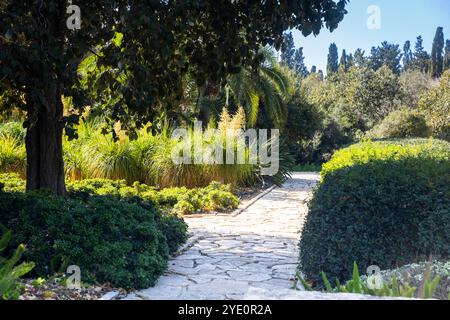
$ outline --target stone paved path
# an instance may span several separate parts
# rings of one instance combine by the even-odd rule
[[[170,261],[168,271],[158,281],[156,286],[130,294],[124,299],[242,299],[250,288],[262,288],[272,290],[293,288],[298,256],[297,246],[301,229],[307,213],[306,201],[310,199],[312,189],[319,179],[319,175],[315,173],[296,173],[281,188],[277,188],[258,200],[251,206],[236,217],[215,216],[186,219],[191,233],[199,239],[194,245],[177,257]]]

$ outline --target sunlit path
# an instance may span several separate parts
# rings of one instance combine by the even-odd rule
[[[287,289],[293,287],[298,255],[297,246],[302,226],[307,213],[307,201],[310,197],[312,189],[319,179],[319,175],[314,173],[296,173],[281,188],[277,188],[258,200],[246,210],[236,217],[213,216],[198,218],[187,218],[191,233],[198,239],[193,246],[169,262],[168,272],[158,280],[156,286],[130,294],[126,299],[242,299],[251,287],[270,289]]]

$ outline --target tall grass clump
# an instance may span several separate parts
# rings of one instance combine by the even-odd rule
[[[0,137],[0,172],[15,172],[23,176],[25,174],[26,166],[26,154],[25,147],[22,141],[13,136],[8,135]]]

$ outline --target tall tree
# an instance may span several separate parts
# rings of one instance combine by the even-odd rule
[[[330,75],[338,71],[338,49],[335,43],[332,43],[329,48],[328,56],[327,61],[327,74]]]
[[[429,55],[424,49],[422,36],[418,36],[416,40],[415,47],[414,56],[413,60],[412,65],[415,69],[422,71],[420,72],[428,73],[429,69],[430,56]]]
[[[249,2],[223,0],[209,1],[180,1],[78,0],[77,4],[81,9],[81,30],[73,30],[71,23],[66,24],[68,18],[77,21],[77,11],[72,5],[72,16],[66,13],[72,0],[1,0],[0,8],[0,96],[6,91],[20,92],[24,97],[22,107],[26,112],[27,189],[47,188],[56,194],[63,195],[65,191],[62,145],[63,126],[70,133],[70,123],[76,121],[76,115],[63,116],[62,94],[73,97],[74,109],[80,111],[92,101],[84,101],[85,93],[78,85],[80,63],[90,55],[95,57],[95,67],[99,70],[98,77],[87,86],[99,102],[104,102],[103,113],[110,123],[120,120],[130,134],[154,115],[156,105],[171,96],[182,96],[182,78],[190,71],[199,85],[221,81],[228,73],[236,73],[244,65],[258,65],[260,46],[271,45],[279,50],[283,41],[283,32],[290,28],[296,28],[306,35],[317,34],[324,25],[331,30],[335,29],[346,13],[345,6],[347,1],[320,0],[306,3],[290,2],[282,6],[273,1]]]
[[[355,51],[354,56],[354,64],[358,67],[362,67],[366,65],[367,61],[367,60],[365,56],[365,51],[359,48]]]
[[[444,70],[446,70],[450,69],[450,39],[447,39],[446,42],[444,58]]]
[[[340,67],[343,71],[347,71],[348,67],[347,60],[347,56],[345,48],[342,52],[342,53],[339,64],[339,69]]]
[[[308,71],[306,66],[304,62],[303,48],[301,47],[295,51],[294,62],[294,69],[298,76],[304,77],[308,75]]]
[[[403,66],[404,70],[408,70],[411,66],[411,65],[413,58],[413,54],[411,48],[411,44],[409,40],[407,41],[406,41],[403,47]]]
[[[294,69],[294,65],[295,53],[296,53],[294,41],[293,37],[291,32],[284,34],[284,36],[283,43],[281,53],[281,60],[282,64],[287,66],[292,70]]]
[[[355,64],[355,60],[353,54],[349,53],[351,54],[347,55],[347,68],[353,67]]]
[[[385,41],[381,43],[381,46],[376,47],[372,47],[371,51],[371,55],[369,59],[372,69],[376,71],[384,65],[388,66],[395,74],[399,74],[401,69],[400,63],[402,56],[402,54],[399,48],[399,45],[389,43]]]
[[[433,41],[431,56],[432,61],[431,68],[432,76],[437,78],[441,76],[443,72],[443,64],[444,56],[443,58],[444,44],[444,40],[443,27],[438,27]]]
[[[322,70],[320,68],[318,71],[319,78],[322,82],[324,79],[324,75]]]

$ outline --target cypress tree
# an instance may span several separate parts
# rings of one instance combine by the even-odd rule
[[[305,65],[304,60],[303,49],[302,47],[296,50],[295,49],[294,61],[293,63],[294,69],[297,74],[298,75],[304,77],[308,75],[308,71]]]
[[[447,39],[446,42],[445,50],[444,61],[444,70],[449,70],[450,68],[450,39]]]
[[[295,45],[294,42],[293,37],[291,32],[285,34],[281,51],[281,63],[286,66],[288,66],[292,71],[294,68]]]
[[[317,68],[314,64],[311,68],[310,74],[311,73],[316,73],[317,72]]]
[[[441,76],[443,72],[443,62],[444,38],[443,29],[442,27],[438,27],[434,38],[433,43],[431,55],[432,62],[431,67],[432,76],[437,78]]]
[[[429,69],[429,63],[430,57],[428,53],[424,50],[423,44],[423,40],[421,36],[418,36],[416,41],[415,48],[413,63],[412,64],[414,68],[423,72],[428,73]]]
[[[338,68],[338,49],[335,43],[332,43],[329,48],[329,50],[327,62],[327,74],[330,75],[333,73],[337,72]]]
[[[411,50],[411,44],[409,40],[405,42],[403,49],[403,68],[404,70],[408,70],[410,68],[413,58],[413,54]]]
[[[341,68],[345,71],[347,71],[347,66],[348,68],[347,62],[347,58],[346,51],[345,48],[342,52],[341,58],[340,59],[339,68]]]
[[[365,65],[367,61],[364,55],[365,55],[365,51],[359,48],[355,51],[354,56],[354,64],[359,67],[361,67]]]

